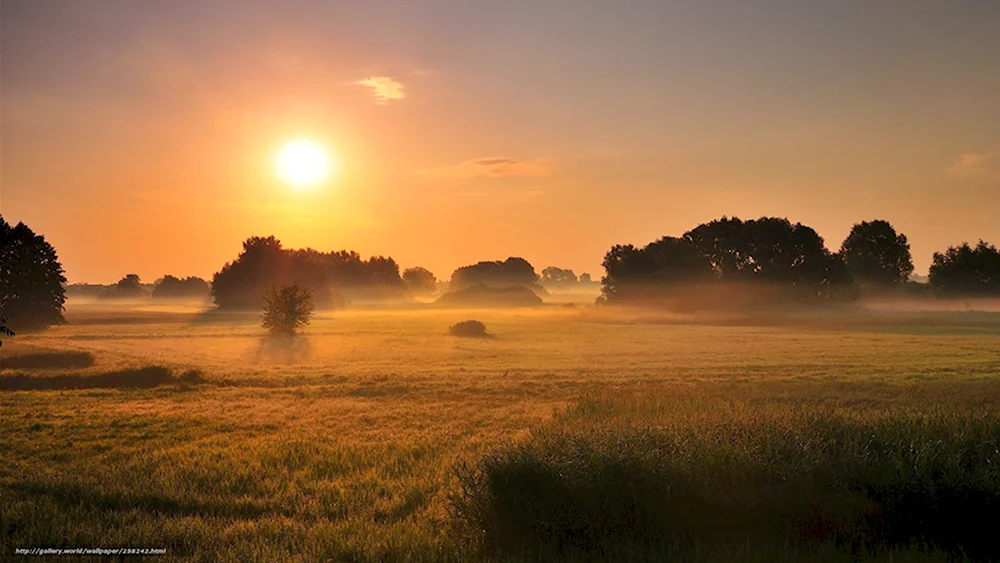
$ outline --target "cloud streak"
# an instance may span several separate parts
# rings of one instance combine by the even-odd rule
[[[466,161],[450,166],[420,170],[416,173],[423,175],[444,178],[495,178],[517,176],[544,176],[551,173],[553,162],[549,159],[519,159],[503,157],[486,157]]]
[[[968,153],[961,156],[959,160],[947,169],[951,175],[962,178],[978,177],[986,175],[1000,175],[1000,153]]]
[[[401,100],[406,97],[404,85],[399,81],[387,76],[372,76],[356,82],[354,84],[368,87],[375,98],[377,104],[385,105],[391,102]]]

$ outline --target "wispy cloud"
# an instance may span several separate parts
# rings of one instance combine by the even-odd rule
[[[553,162],[549,159],[520,159],[501,157],[487,157],[467,160],[455,165],[438,168],[420,170],[416,172],[423,175],[448,178],[473,178],[482,177],[495,178],[513,176],[543,176],[551,173]]]
[[[369,87],[378,104],[384,105],[394,101],[402,100],[406,97],[403,84],[397,80],[387,76],[372,76],[356,82],[353,84]]]
[[[986,175],[1000,175],[1000,153],[968,153],[961,156],[959,160],[948,168],[947,171],[954,176],[963,178],[976,177]]]

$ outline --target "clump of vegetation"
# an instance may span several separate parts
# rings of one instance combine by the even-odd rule
[[[206,382],[203,375],[199,370],[188,370],[178,375],[165,366],[146,366],[139,368],[130,368],[100,373],[77,373],[42,376],[19,374],[0,376],[0,389],[5,391],[99,389],[142,389],[174,384],[197,384]]]
[[[679,413],[669,405],[624,395],[587,400],[555,422],[535,432],[528,441],[496,449],[476,465],[459,467],[460,493],[453,498],[455,513],[468,538],[495,555],[547,553],[557,556],[596,555],[612,560],[642,552],[656,560],[705,545],[753,546],[762,553],[785,546],[805,552],[830,549],[850,553],[874,553],[923,545],[980,560],[1000,557],[1000,548],[991,539],[991,523],[980,516],[1000,511],[1000,416],[963,413],[928,415],[889,413],[848,415],[832,411],[792,412],[778,408],[754,408],[721,416],[704,412]]]
[[[313,314],[314,306],[311,292],[296,285],[278,287],[272,287],[264,297],[265,303],[261,321],[261,325],[275,335],[294,335],[298,329],[308,324]]]
[[[477,320],[467,320],[452,325],[449,329],[449,334],[453,336],[464,337],[487,337],[488,335],[485,324]]]

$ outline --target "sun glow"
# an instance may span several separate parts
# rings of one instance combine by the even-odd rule
[[[276,175],[296,189],[301,189],[314,187],[322,183],[330,176],[333,166],[332,160],[326,150],[320,145],[308,139],[295,139],[284,144],[279,150],[276,156]]]

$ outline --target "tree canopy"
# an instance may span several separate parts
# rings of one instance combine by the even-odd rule
[[[543,269],[541,273],[541,283],[547,285],[560,286],[576,284],[579,280],[574,271],[570,269],[565,269],[553,266],[550,266]]]
[[[976,246],[972,247],[967,243],[954,247],[949,247],[944,253],[934,253],[932,264],[929,271],[929,283],[935,289],[943,293],[957,295],[1000,295],[1000,251],[992,245],[980,240]]]
[[[197,277],[187,277],[182,279],[171,275],[165,275],[155,286],[152,293],[152,298],[157,299],[193,298],[200,299],[206,298],[210,295],[211,289],[209,283],[204,279]]]
[[[875,220],[870,222],[865,221],[854,225],[850,233],[841,246],[840,253],[855,280],[865,286],[891,286],[901,284],[908,280],[914,269],[908,241],[905,235],[897,232],[891,224],[883,220]]]
[[[608,302],[656,298],[682,287],[718,285],[769,288],[769,296],[798,301],[820,301],[848,295],[853,282],[842,259],[825,248],[823,239],[812,228],[780,218],[767,217],[747,221],[724,217],[691,229],[681,237],[664,237],[642,248],[631,245],[616,245],[606,254],[603,264],[606,273],[602,281],[602,297]]]
[[[10,326],[17,328],[34,329],[64,323],[65,295],[64,283],[66,279],[55,249],[41,236],[36,234],[22,222],[13,227],[0,216],[0,313],[9,319]]]
[[[263,297],[265,303],[261,320],[261,325],[273,334],[294,335],[297,330],[310,322],[314,307],[311,293],[295,285],[278,287],[272,287]]]
[[[364,260],[354,251],[320,252],[313,249],[291,250],[283,248],[281,242],[272,236],[266,237],[252,237],[243,243],[243,252],[214,275],[211,288],[213,299],[220,308],[243,309],[260,307],[265,292],[272,286],[295,285],[311,293],[317,306],[328,307],[342,305],[341,289],[359,288],[372,289],[393,294],[401,293],[403,286],[398,265],[391,257],[376,256]]]
[[[480,284],[489,287],[498,287],[521,286],[540,290],[538,283],[539,277],[534,268],[527,260],[519,257],[509,257],[503,261],[482,261],[475,264],[461,267],[453,272],[449,285],[449,290],[454,291]]]
[[[436,292],[438,281],[432,272],[422,267],[414,267],[403,270],[402,277],[409,291],[414,294],[426,294]]]

